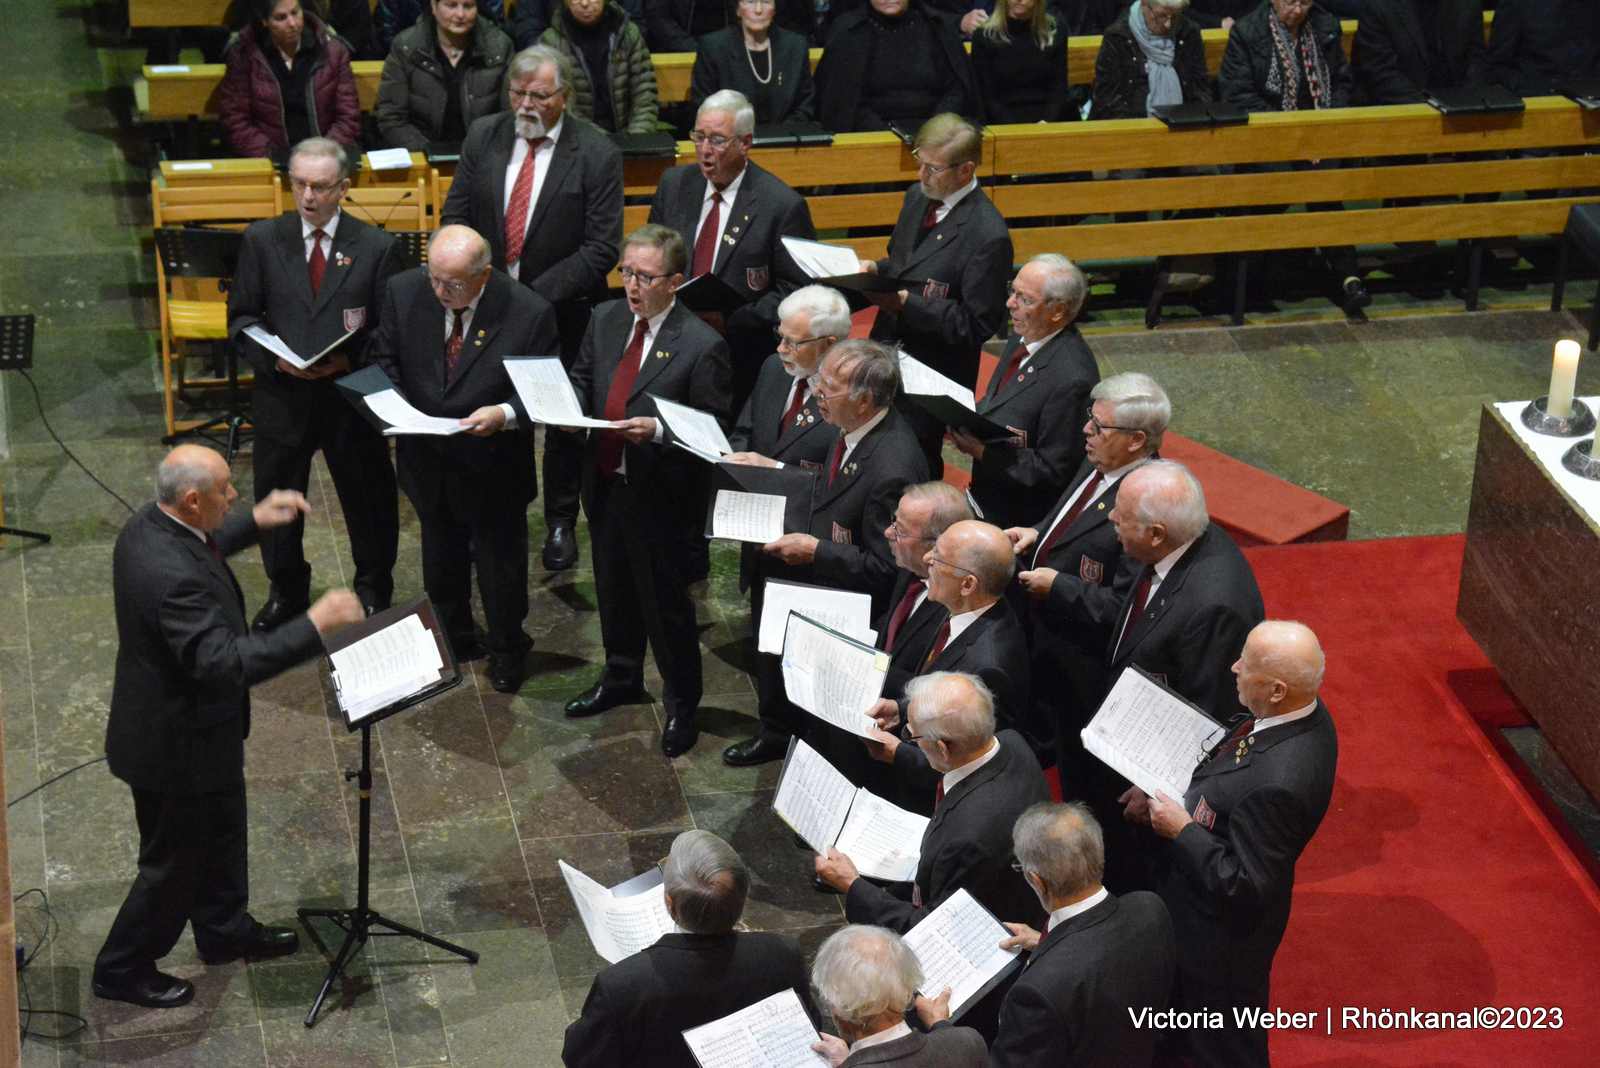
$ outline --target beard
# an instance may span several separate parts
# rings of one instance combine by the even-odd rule
[[[539,117],[525,118],[517,115],[514,119],[514,127],[517,137],[521,139],[536,139],[546,137],[549,131]]]

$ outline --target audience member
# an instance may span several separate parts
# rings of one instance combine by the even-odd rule
[[[1488,80],[1525,97],[1558,93],[1569,81],[1600,79],[1600,6],[1588,0],[1518,0],[1494,11],[1486,58]]]
[[[1326,662],[1316,634],[1299,622],[1264,621],[1252,629],[1233,668],[1239,702],[1250,711],[1198,767],[1182,800],[1128,791],[1127,819],[1150,827],[1164,842],[1158,888],[1170,911],[1179,949],[1175,1007],[1187,1011],[1209,1010],[1224,1013],[1224,1027],[1183,1031],[1192,1063],[1210,1068],[1268,1065],[1268,1035],[1264,1028],[1239,1026],[1235,1009],[1268,1009],[1271,964],[1290,916],[1295,865],[1326,813],[1336,777],[1338,738],[1329,711],[1318,695]]]
[[[647,133],[657,130],[658,106],[654,67],[639,26],[615,0],[564,0],[538,41],[566,56],[572,65],[572,107],[576,114],[610,132]]]
[[[1068,80],[1067,34],[1043,0],[1001,0],[973,32],[970,56],[976,100],[973,112],[985,124],[1069,121],[1079,116],[1072,110]]]
[[[1190,16],[1202,29],[1219,29],[1230,31],[1239,19],[1259,8],[1265,0],[1194,0]]]
[[[324,136],[350,147],[358,143],[361,125],[360,107],[347,46],[315,16],[304,13],[298,0],[250,0],[251,20],[230,40],[223,56],[226,70],[218,90],[218,114],[228,145],[241,156],[286,158],[290,147],[312,136]]]
[[[1091,115],[1092,119],[1145,118],[1152,107],[1195,101],[1208,102],[1214,97],[1199,24],[1188,15],[1189,0],[1136,0],[1105,30],[1096,62]]]
[[[909,132],[940,113],[965,113],[975,105],[975,91],[971,83],[971,67],[953,22],[924,6],[924,0],[869,0],[869,7],[847,11],[833,20],[816,74],[819,119],[823,128],[836,132],[898,129]]]
[[[1353,44],[1352,61],[1357,103],[1379,105],[1424,102],[1427,89],[1450,89],[1484,83],[1486,76],[1482,0],[1391,0],[1375,5],[1360,18]]]
[[[475,0],[432,0],[432,9],[396,37],[384,63],[376,107],[376,120],[384,142],[389,146],[424,152],[431,143],[461,143],[474,120],[502,111],[505,99],[505,75],[513,52],[510,38],[489,20],[481,17]]]
[[[708,34],[698,42],[690,85],[690,104],[698,109],[706,98],[720,90],[731,89],[742,93],[754,106],[756,123],[764,125],[812,123],[816,107],[806,34],[774,25],[774,0],[737,0],[738,23]]]
[[[751,875],[737,852],[722,839],[705,829],[679,833],[661,867],[667,909],[679,930],[660,937],[654,944],[604,969],[594,979],[578,1019],[567,1027],[562,1055],[565,1068],[696,1068],[697,1063],[680,1032],[716,1020],[782,991],[793,988],[814,1017],[803,956],[793,940],[780,934],[736,931],[748,897]]]
[[[415,24],[423,12],[424,6],[434,0],[376,0],[373,16],[376,26],[377,42],[381,55],[387,55],[392,48],[394,39],[402,32]],[[478,12],[498,24],[504,24],[504,0],[478,0]],[[517,5],[519,15],[523,8],[536,9],[548,0],[524,0]],[[368,0],[358,0],[364,3]]]
[[[722,339],[675,299],[689,256],[678,232],[649,223],[626,238],[620,267],[625,297],[597,307],[570,375],[581,405],[593,417],[622,422],[619,428],[589,434],[583,468],[583,503],[588,519],[605,663],[597,683],[564,706],[567,717],[588,717],[643,698],[644,653],[648,642],[663,680],[662,751],[670,758],[686,753],[699,738],[695,718],[703,687],[698,627],[683,556],[688,540],[705,527],[706,465],[690,453],[668,446],[651,395],[686,404],[726,422],[730,409],[728,351]]]

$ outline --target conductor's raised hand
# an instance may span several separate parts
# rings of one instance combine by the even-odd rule
[[[326,636],[365,618],[365,611],[357,595],[347,589],[336,589],[324,593],[308,610],[307,614],[320,635]]]
[[[254,506],[252,513],[256,526],[260,529],[270,529],[288,524],[303,515],[310,514],[311,508],[301,492],[292,490],[272,490]]]

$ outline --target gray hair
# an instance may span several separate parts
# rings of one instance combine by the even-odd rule
[[[877,408],[886,408],[892,403],[901,386],[898,358],[892,350],[877,342],[865,339],[847,339],[836,344],[824,357],[824,361],[834,361],[838,373],[848,382],[850,397],[855,400],[867,395]]]
[[[473,253],[467,268],[467,273],[476,276],[491,266],[492,252],[489,241],[475,230],[463,224],[451,224],[439,228],[430,236],[427,248],[428,260],[432,261],[435,245],[442,240],[446,242],[460,241],[465,242],[470,240]]]
[[[847,338],[851,327],[851,317],[848,302],[837,290],[822,285],[807,285],[792,292],[779,303],[777,311],[780,320],[799,313],[807,314],[810,334],[823,337]]]
[[[709,831],[697,829],[684,832],[677,836],[662,867],[665,892],[672,897],[674,916],[679,926],[690,933],[719,934],[731,931],[742,914],[750,883],[749,871],[736,851],[725,841]]]
[[[629,247],[639,246],[656,248],[662,251],[664,264],[663,269],[667,275],[683,273],[688,265],[687,248],[682,235],[672,228],[653,223],[646,223],[628,234],[624,239],[623,248],[624,254]]]
[[[1147,437],[1145,453],[1154,452],[1159,446],[1171,419],[1171,403],[1165,390],[1149,375],[1138,372],[1125,372],[1104,378],[1093,387],[1090,393],[1091,400],[1104,400],[1113,407],[1115,424],[1125,428],[1143,431]]]
[[[509,64],[506,74],[506,81],[508,89],[512,81],[522,79],[535,74],[546,66],[554,67],[558,89],[565,90],[573,84],[573,67],[570,59],[558,50],[548,45],[536,44],[516,53]]]
[[[913,152],[928,149],[950,149],[951,158],[945,162],[950,166],[957,166],[968,162],[976,164],[981,161],[982,149],[982,135],[974,124],[961,116],[950,112],[945,112],[933,116],[924,122],[915,134]]]
[[[1043,298],[1048,301],[1059,302],[1065,305],[1069,322],[1076,320],[1086,298],[1088,288],[1087,279],[1082,269],[1064,255],[1053,253],[1044,253],[1032,257],[1027,263],[1042,265],[1048,272],[1043,288]]]
[[[1071,896],[1098,885],[1104,875],[1104,841],[1102,829],[1088,805],[1082,802],[1039,802],[1030,806],[1017,818],[1012,831],[1014,852],[1023,869],[1038,877],[1050,897]]]
[[[929,540],[935,540],[954,524],[975,518],[965,493],[946,482],[937,480],[907,485],[902,492],[902,498],[908,498],[913,501],[928,503],[931,507],[928,524],[923,536]]]
[[[1198,481],[1184,465],[1170,460],[1152,460],[1135,470],[1128,478],[1138,480],[1140,491],[1132,517],[1146,527],[1157,524],[1164,526],[1174,548],[1201,536],[1210,522],[1203,490]]]
[[[214,488],[216,480],[211,466],[199,461],[186,461],[180,451],[174,450],[159,464],[156,479],[156,496],[159,503],[175,507],[190,490],[205,492]]]
[[[723,89],[711,94],[701,103],[696,112],[696,123],[707,111],[718,111],[733,114],[735,135],[742,137],[753,134],[755,123],[755,110],[749,100],[740,92],[730,89]]]
[[[1314,632],[1302,622],[1287,620],[1265,620],[1250,631],[1252,635],[1260,634],[1253,666],[1262,673],[1280,680],[1295,691],[1313,693],[1319,690],[1325,673],[1325,655]]]
[[[812,969],[812,983],[819,1000],[836,1021],[858,1027],[889,1013],[901,1013],[910,1005],[925,977],[916,956],[897,933],[882,927],[855,924],[835,932],[820,947]]]
[[[994,694],[977,675],[940,671],[914,677],[905,687],[909,717],[914,714],[918,722],[916,733],[963,751],[978,747],[994,737],[996,723]]]
[[[348,178],[351,172],[351,161],[347,150],[338,142],[329,138],[318,136],[304,139],[294,146],[289,158],[289,165],[291,169],[296,158],[302,156],[328,158],[334,160],[338,167],[339,176],[341,180]]]

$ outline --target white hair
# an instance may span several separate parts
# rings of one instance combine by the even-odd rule
[[[1158,524],[1163,526],[1174,548],[1201,536],[1210,522],[1203,490],[1199,482],[1184,465],[1171,460],[1152,460],[1135,470],[1127,479],[1136,481],[1139,491],[1133,517],[1146,527]]]
[[[903,1012],[911,1003],[924,977],[916,956],[897,933],[882,927],[865,925],[850,925],[834,933],[821,945],[812,969],[812,983],[819,999],[836,1021],[859,1027],[884,1014]]]
[[[935,741],[942,741],[954,749],[965,751],[984,745],[994,736],[996,723],[994,695],[977,675],[940,671],[914,677],[904,688],[908,703],[908,717],[915,715],[917,733]]]
[[[755,110],[749,100],[740,92],[730,89],[723,89],[711,94],[701,103],[696,112],[696,121],[709,111],[718,111],[733,114],[735,135],[742,136],[753,134],[755,123]]]
[[[777,310],[780,320],[796,314],[804,313],[808,315],[808,329],[812,335],[822,337],[829,336],[842,339],[848,337],[851,326],[851,317],[848,302],[837,290],[822,285],[808,285],[795,290],[781,301]]]
[[[1027,263],[1041,265],[1048,272],[1043,287],[1043,298],[1048,301],[1061,302],[1066,306],[1068,322],[1076,319],[1086,298],[1088,286],[1084,272],[1066,256],[1056,253],[1042,253],[1031,258]]]
[[[1165,390],[1149,375],[1138,372],[1124,372],[1104,378],[1091,389],[1090,396],[1092,401],[1101,400],[1111,405],[1115,424],[1126,429],[1143,431],[1147,437],[1146,452],[1152,452],[1158,448],[1171,419],[1171,402]]]

